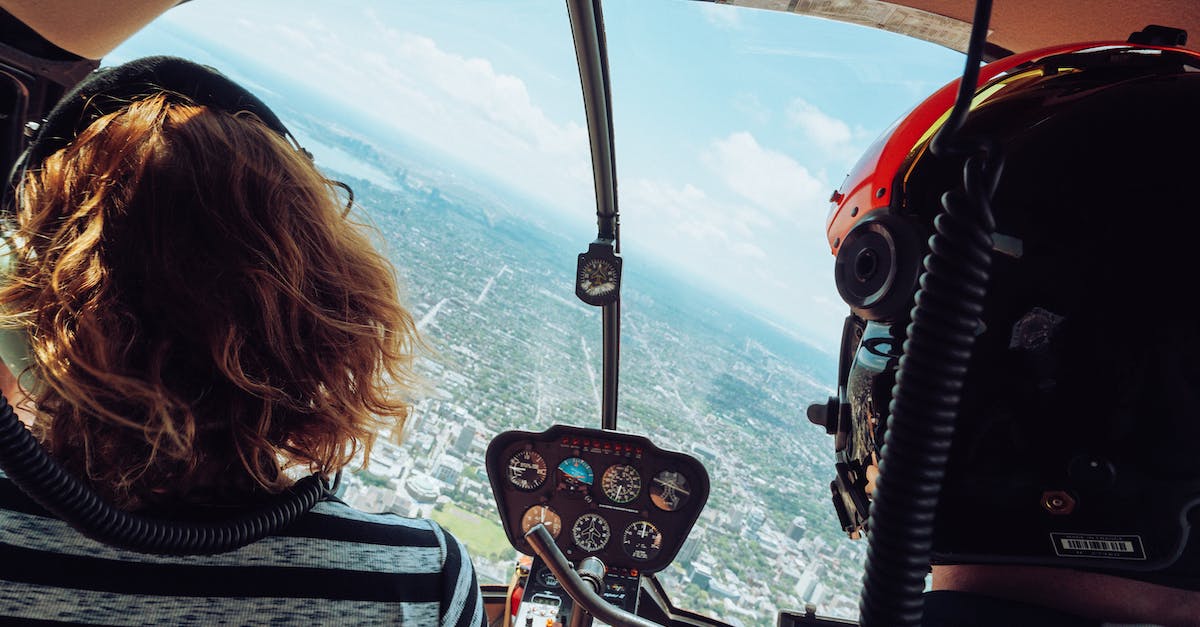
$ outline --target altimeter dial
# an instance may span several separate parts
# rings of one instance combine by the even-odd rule
[[[611,536],[611,529],[609,523],[600,515],[592,513],[586,513],[579,517],[572,528],[572,537],[577,545],[585,551],[590,552],[598,551],[604,548]]]
[[[637,470],[632,466],[624,464],[618,464],[609,467],[603,474],[601,481],[603,492],[609,499],[618,504],[626,504],[633,500],[639,495],[641,488],[641,477]]]
[[[662,534],[656,526],[648,521],[636,521],[625,528],[622,539],[622,545],[626,554],[635,560],[646,561],[654,559],[659,553],[662,547]]]
[[[522,518],[522,529],[523,533],[527,533],[539,523],[544,524],[547,529],[553,537],[557,538],[561,530],[561,518],[553,509],[548,506],[542,505],[535,505],[527,509]]]
[[[686,477],[681,473],[673,471],[665,470],[656,475],[653,479],[650,486],[650,497],[655,506],[665,511],[676,511],[682,507],[690,495],[690,489]]]
[[[542,486],[547,477],[548,468],[544,458],[538,453],[532,450],[520,450],[509,459],[508,468],[508,478],[511,484],[521,490],[532,491]]]

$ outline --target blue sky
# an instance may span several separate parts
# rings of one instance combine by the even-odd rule
[[[664,264],[688,272],[800,335],[833,350],[846,309],[834,291],[831,258],[823,237],[829,195],[873,138],[922,98],[961,73],[962,56],[939,46],[884,32],[802,16],[683,0],[607,0],[604,5],[612,75],[623,250],[627,263]],[[345,105],[348,118],[337,122],[364,133],[383,128],[426,142],[537,199],[578,225],[581,245],[594,235],[594,202],[582,100],[564,2],[553,0],[328,3],[305,1],[204,0],[173,9],[110,56],[116,61],[153,53],[203,56],[215,47],[268,65],[292,78],[312,85]],[[221,68],[257,88],[255,78]]]

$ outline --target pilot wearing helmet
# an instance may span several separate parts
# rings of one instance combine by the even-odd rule
[[[838,396],[809,412],[835,438],[838,458],[832,498],[846,533],[873,535],[868,571],[885,569],[893,548],[932,541],[932,592],[925,594],[923,625],[1099,625],[1105,623],[1200,625],[1200,543],[1190,537],[1200,499],[1200,335],[1192,306],[1199,263],[1200,54],[1160,42],[1064,46],[1008,57],[983,68],[970,112],[957,135],[969,149],[937,152],[930,146],[952,105],[954,84],[920,105],[873,146],[835,196],[827,230],[839,291],[852,310],[844,329]],[[915,319],[931,330],[927,344],[911,343]],[[936,517],[919,515],[920,504],[936,505]],[[945,462],[943,479],[924,469]],[[969,354],[965,369],[945,366]],[[926,570],[910,580],[920,592]],[[909,420],[894,420],[900,406]],[[864,616],[873,609],[864,596]]]

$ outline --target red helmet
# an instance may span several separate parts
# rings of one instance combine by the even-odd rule
[[[1200,501],[1200,464],[1192,447],[1175,454],[1161,444],[1200,436],[1200,403],[1188,402],[1200,385],[1199,339],[1174,307],[1191,297],[1190,244],[1172,241],[1173,232],[1200,233],[1200,203],[1191,188],[1200,138],[1200,53],[1172,47],[1101,42],[1059,46],[1005,58],[982,68],[972,108],[959,135],[985,139],[1004,156],[995,172],[993,272],[982,315],[937,516],[934,552],[938,560],[1038,564],[1159,573],[1154,580],[1171,584],[1179,573],[1200,578],[1200,558],[1184,555],[1190,527],[1185,514]],[[959,185],[961,161],[931,154],[930,141],[949,115],[958,85],[952,82],[919,105],[875,142],[833,197],[827,228],[839,292],[852,310],[844,329],[837,398],[809,416],[834,435],[838,467],[832,495],[844,530],[854,535],[866,525],[888,417],[896,369],[941,196]]]

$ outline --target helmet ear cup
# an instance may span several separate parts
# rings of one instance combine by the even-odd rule
[[[923,248],[915,227],[907,221],[893,216],[883,215],[864,220],[852,229],[839,248],[835,264],[835,282],[840,295],[856,315],[871,321],[892,321],[906,316],[916,288]]]

